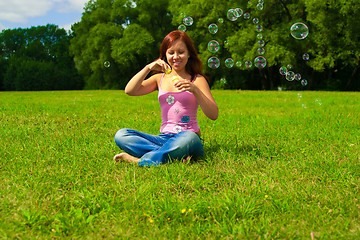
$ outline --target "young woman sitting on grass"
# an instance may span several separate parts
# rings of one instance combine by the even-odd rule
[[[125,152],[114,156],[115,161],[121,160],[143,166],[159,165],[170,161],[173,159],[182,159],[187,161],[192,157],[201,157],[204,153],[203,146],[200,138],[201,134],[197,119],[197,111],[199,105],[206,116],[212,120],[216,120],[218,116],[218,107],[211,93],[208,83],[202,73],[202,63],[198,56],[191,39],[185,32],[179,31],[173,31],[165,37],[160,48],[160,58],[147,65],[133,77],[128,83],[125,89],[125,93],[131,96],[135,96],[146,95],[158,89],[158,98],[161,109],[162,122],[160,131],[161,135],[152,135],[129,129],[120,129],[115,136],[115,141],[118,147]],[[151,71],[160,72],[151,76],[145,80],[147,76]]]

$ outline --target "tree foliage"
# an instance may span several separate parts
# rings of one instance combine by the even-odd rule
[[[41,26],[24,29],[5,30],[0,34],[1,54],[1,83],[3,90],[48,90],[71,89],[81,89],[83,84],[81,77],[77,73],[72,57],[69,54],[69,43],[70,37],[64,29],[60,29],[54,25]]]
[[[77,71],[83,77],[86,89],[113,88],[124,88],[129,79],[148,63],[158,58],[160,45],[165,35],[183,23],[184,16],[191,16],[194,20],[193,25],[187,27],[187,33],[191,36],[203,62],[205,73],[215,86],[233,89],[275,89],[279,87],[290,89],[360,90],[360,26],[357,22],[360,18],[360,5],[357,0],[295,0],[264,0],[263,10],[258,7],[259,0],[211,0],[188,0],[184,1],[168,0],[90,0],[85,6],[81,21],[72,26],[73,33],[69,35],[52,25],[28,29],[6,30],[0,34],[1,45],[0,76],[4,87],[11,90],[28,89],[30,85],[37,89],[61,88],[79,86],[79,82],[69,54],[73,57]],[[291,65],[294,72],[299,73],[309,81],[305,88],[297,81],[288,82],[279,72],[279,67]],[[290,35],[290,27],[297,22],[305,23],[309,28],[308,38],[297,40]],[[248,20],[244,19],[244,14],[235,21],[227,20],[227,10],[238,8],[251,16]],[[261,54],[268,60],[265,69],[254,68],[254,59]],[[211,56],[217,56],[221,60],[219,69],[212,69],[205,65]],[[262,26],[265,53],[258,53],[259,43],[257,25]],[[216,53],[209,53],[207,47],[209,40],[217,40],[220,44],[220,50]],[[235,62],[241,62],[243,66],[225,67],[224,60],[231,57]],[[32,80],[27,80],[29,84],[22,84],[22,77],[33,71],[35,64],[38,71],[31,74]],[[219,31],[215,34],[210,34],[208,28],[211,23],[217,24]],[[311,57],[305,62],[302,57],[305,52]],[[251,61],[253,66],[249,68],[245,67],[245,61]],[[254,24],[253,18],[259,18],[259,23]],[[45,77],[49,72],[51,77],[47,81]],[[110,62],[110,66],[103,66],[106,61]],[[44,80],[34,81],[42,76]],[[219,22],[220,17],[224,22]]]

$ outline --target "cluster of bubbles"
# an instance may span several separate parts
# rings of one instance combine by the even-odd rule
[[[258,68],[261,69],[265,68],[267,64],[267,59],[263,56],[265,53],[264,45],[265,47],[265,42],[263,39],[262,30],[263,32],[263,26],[259,24],[260,22],[259,18],[253,16],[252,21],[258,34],[257,35],[257,41],[258,47],[257,52],[259,55],[253,61],[247,60],[243,63],[246,68],[251,68],[253,65]],[[226,18],[233,23],[242,17],[246,20],[250,20],[252,15],[248,12],[244,12],[241,8],[237,8],[233,9],[229,9],[226,14]],[[207,46],[209,53],[216,54],[220,50],[221,44],[216,40],[210,40]],[[218,32],[219,28],[217,24],[221,24],[225,22],[223,18],[219,18],[217,23],[212,23],[208,25],[208,30],[210,34],[214,35]],[[216,69],[220,67],[221,63],[220,58],[213,56],[208,59],[208,64],[209,68]],[[224,63],[227,68],[231,68],[235,66],[239,68],[243,65],[241,61],[235,61],[231,58],[226,58]],[[259,0],[257,6],[257,10],[263,10],[264,6],[264,0]],[[223,45],[227,46],[229,44],[226,40]]]
[[[286,80],[290,81],[294,81],[295,80],[300,82],[302,86],[306,86],[308,85],[308,81],[304,78],[302,77],[300,73],[295,73],[292,68],[293,67],[289,64],[286,66],[281,66],[279,70],[280,74],[284,76]],[[308,36],[309,32],[308,26],[302,22],[298,22],[293,24],[290,28],[290,33],[292,37],[298,40],[300,40],[304,39]],[[305,61],[307,61],[310,59],[310,55],[308,53],[304,53],[301,58]]]
[[[302,86],[306,86],[308,83],[308,82],[304,77],[303,79],[300,73],[295,73],[293,70],[291,65],[290,64],[286,66],[281,66],[279,70],[280,74],[284,76],[285,76],[286,80],[291,81],[295,81],[293,80],[300,81],[300,82]]]
[[[181,25],[179,25],[178,30],[185,32],[187,29],[187,27],[192,26],[194,22],[193,18],[190,16],[185,16],[185,13],[181,13],[182,17],[183,15],[183,20]]]

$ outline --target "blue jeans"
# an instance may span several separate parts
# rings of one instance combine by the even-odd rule
[[[120,129],[115,136],[115,142],[120,149],[131,155],[140,159],[139,166],[147,166],[158,165],[169,162],[173,159],[180,159],[188,157],[188,156],[197,157],[203,156],[204,152],[202,143],[200,138],[196,133],[189,131],[181,132],[177,134],[167,133],[163,133],[159,135],[152,135],[129,129]]]

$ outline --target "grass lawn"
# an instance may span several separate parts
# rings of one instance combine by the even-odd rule
[[[0,92],[0,239],[100,239],[326,239],[359,239],[360,230],[360,93],[344,92],[312,92],[212,91],[220,110],[219,120],[214,121],[208,120],[201,111],[198,116],[206,154],[202,159],[185,164],[178,162],[157,167],[142,167],[113,161],[112,156],[120,152],[114,142],[114,135],[119,128],[130,128],[153,134],[159,134],[161,116],[156,93],[140,97],[129,97],[121,91],[7,92]]]

